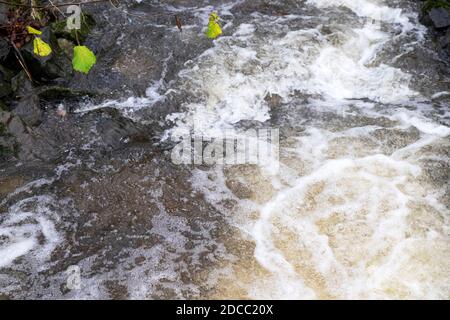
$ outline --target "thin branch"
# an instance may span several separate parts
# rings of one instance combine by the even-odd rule
[[[52,7],[56,8],[56,10],[58,10],[61,14],[64,18],[65,16],[65,15],[59,7],[54,4],[51,0],[48,0]]]
[[[30,81],[34,82],[33,81],[31,74],[28,69],[26,65],[25,61],[21,53],[16,46],[13,41],[10,41],[11,44],[15,51],[15,55],[21,66],[23,68],[27,75],[30,80]]]
[[[80,46],[80,44],[78,35],[78,31],[79,30],[75,29],[75,34],[77,45]]]

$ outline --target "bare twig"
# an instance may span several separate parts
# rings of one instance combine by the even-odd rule
[[[15,55],[19,63],[23,69],[26,73],[31,82],[32,81],[33,81],[31,74],[27,67],[24,59],[22,55],[16,46],[13,41],[10,41],[11,45],[14,49],[15,51]]]
[[[51,0],[48,0],[52,7],[53,7],[58,11],[59,11],[62,16],[65,17],[65,15],[59,7],[54,4]]]

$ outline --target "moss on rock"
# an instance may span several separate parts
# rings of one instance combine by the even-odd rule
[[[444,8],[448,10],[450,10],[450,1],[446,0],[427,0],[424,4],[422,9],[424,13],[428,13],[431,9],[436,8]]]

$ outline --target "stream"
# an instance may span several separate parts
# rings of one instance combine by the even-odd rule
[[[436,56],[427,29],[418,22],[419,3],[408,0],[347,0],[219,1],[144,1],[133,7],[121,26],[113,30],[115,42],[125,53],[113,62],[112,73],[122,75],[131,88],[117,87],[113,99],[67,103],[67,120],[48,118],[63,132],[76,129],[58,159],[41,165],[21,163],[1,166],[0,203],[0,297],[15,299],[335,299],[450,299],[450,89],[444,63]],[[253,129],[275,129],[279,137],[276,156],[265,158],[264,164],[178,164],[173,162],[173,149],[183,136],[193,133],[209,140],[227,134],[241,137]],[[205,39],[204,32],[210,12],[216,10],[222,20],[223,36],[213,41]],[[155,12],[183,17],[183,32],[159,17],[140,19]],[[59,136],[43,143],[58,144]]]

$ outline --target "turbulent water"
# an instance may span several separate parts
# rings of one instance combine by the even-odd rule
[[[116,155],[108,162],[91,157],[81,159],[72,153],[51,173],[7,191],[1,204],[0,223],[0,294],[13,298],[126,298],[375,299],[450,299],[450,186],[450,102],[440,61],[431,49],[426,29],[418,23],[418,6],[414,1],[346,0],[279,1],[267,4],[244,0],[193,7],[187,3],[162,6],[168,13],[191,14],[181,35],[172,29],[170,35],[190,48],[204,32],[198,25],[205,25],[211,10],[218,10],[225,33],[210,47],[193,49],[194,54],[168,82],[174,50],[161,60],[161,78],[150,83],[145,97],[125,97],[119,101],[79,105],[75,114],[87,114],[96,109],[115,108],[138,123],[148,124],[151,111],[176,108],[161,119],[165,132],[160,138],[163,144],[193,130],[210,139],[226,129],[237,134],[248,128],[271,128],[280,130],[280,154],[262,166],[248,164],[204,166],[170,164],[170,150],[143,155],[137,145]],[[79,266],[82,286],[66,289],[69,266]],[[88,136],[96,136],[99,128],[94,126]]]

